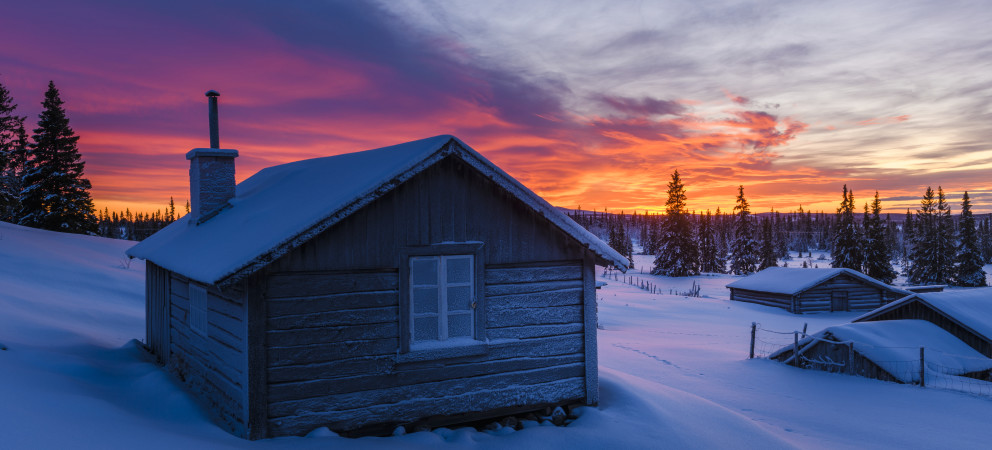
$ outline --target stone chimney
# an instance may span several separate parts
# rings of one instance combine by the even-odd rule
[[[219,149],[218,113],[217,98],[220,94],[210,89],[206,94],[208,98],[210,134],[210,148],[194,148],[185,155],[190,162],[190,203],[191,209],[189,221],[189,225],[194,226],[207,221],[228,205],[228,201],[235,196],[235,167],[234,160],[238,155],[238,151],[233,149]]]

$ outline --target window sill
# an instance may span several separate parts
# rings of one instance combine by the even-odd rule
[[[443,343],[439,342],[426,345],[419,348],[416,346],[412,347],[409,352],[398,354],[395,362],[400,363],[438,360],[481,355],[488,353],[489,347],[488,342],[473,340],[469,341],[467,340],[461,342]]]

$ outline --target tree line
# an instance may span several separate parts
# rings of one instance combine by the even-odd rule
[[[0,82],[0,220],[25,226],[63,232],[87,234],[122,239],[142,240],[177,219],[177,215],[172,199],[164,212],[160,210],[152,213],[111,212],[107,209],[97,214],[89,193],[92,185],[84,175],[85,164],[78,149],[79,137],[70,126],[61,95],[54,82],[50,81],[42,103],[43,110],[39,115],[37,125],[29,136],[25,124],[27,117],[15,114],[17,107],[7,88]],[[188,201],[185,212],[189,212]]]
[[[794,253],[804,260],[795,264],[799,267],[820,266],[812,257],[812,251],[829,252],[832,257],[831,266],[855,269],[886,283],[891,283],[899,274],[892,264],[898,265],[910,284],[946,284],[960,286],[985,286],[985,274],[981,266],[992,262],[992,215],[980,220],[972,214],[969,194],[964,192],[960,215],[953,217],[941,187],[935,192],[928,186],[918,211],[907,210],[904,221],[892,220],[889,214],[882,215],[882,204],[877,193],[858,213],[853,192],[844,185],[840,205],[835,213],[804,211],[801,205],[798,211],[752,214],[743,187],[739,186],[735,207],[730,212],[708,211],[700,213],[688,210],[686,190],[679,173],[675,170],[668,185],[668,198],[664,214],[632,214],[577,210],[569,213],[571,218],[594,233],[606,239],[609,245],[632,260],[634,242],[638,242],[642,252],[656,257],[650,272],[670,276],[691,276],[703,272],[745,275],[777,265],[781,259],[787,267]]]

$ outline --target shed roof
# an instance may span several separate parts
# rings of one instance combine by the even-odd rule
[[[795,295],[803,292],[841,274],[846,274],[881,288],[909,295],[909,292],[884,283],[855,270],[844,268],[804,268],[770,267],[749,276],[740,279],[726,285],[727,288],[740,289],[778,294]]]
[[[886,312],[891,311],[913,302],[919,302],[935,310],[940,312],[981,336],[986,340],[992,342],[992,287],[955,290],[942,292],[920,293],[913,294],[876,309],[854,319],[854,322],[865,322]]]
[[[443,135],[377,149],[299,161],[266,168],[237,185],[235,197],[230,200],[230,205],[208,221],[192,227],[185,216],[128,250],[126,255],[149,260],[164,268],[205,283],[220,284],[236,281],[263,267],[396,187],[446,156],[456,156],[508,191],[573,238],[588,248],[605,263],[626,266],[627,260],[601,240],[572,220],[454,136]]]
[[[800,341],[800,347],[805,347],[823,339],[854,344],[855,350],[881,367],[901,381],[908,382],[919,382],[919,347],[925,347],[927,368],[931,371],[955,375],[992,369],[992,361],[943,329],[929,322],[921,320],[890,320],[873,322],[851,323],[829,327]],[[772,357],[792,349],[791,344],[776,352]]]

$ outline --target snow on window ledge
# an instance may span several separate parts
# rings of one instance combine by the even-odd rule
[[[460,337],[439,341],[427,341],[412,343],[408,353],[402,353],[397,355],[397,363],[408,362],[455,358],[459,357],[483,355],[488,352],[489,346],[488,342],[476,340],[468,337]]]

